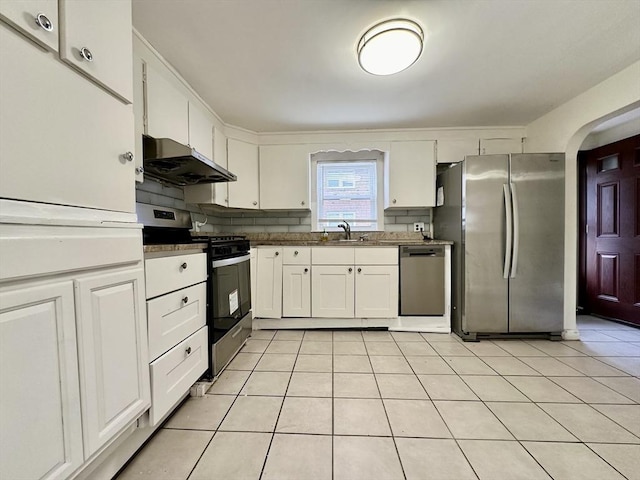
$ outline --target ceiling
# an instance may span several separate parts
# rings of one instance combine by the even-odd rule
[[[169,61],[226,123],[258,132],[385,128],[416,128],[525,125],[640,59],[640,0],[206,0],[133,0],[134,27]],[[398,74],[384,77],[369,75],[359,68],[355,51],[360,36],[374,23],[393,17],[405,17],[419,22],[428,36],[421,58],[410,68]]]

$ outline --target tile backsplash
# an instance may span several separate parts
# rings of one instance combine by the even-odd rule
[[[311,212],[298,210],[286,211],[244,211],[229,209],[206,214],[207,223],[199,229],[203,232],[226,233],[258,233],[262,232],[271,233],[281,232],[296,233],[305,233],[311,231]],[[138,202],[147,203],[191,211],[193,221],[204,222],[205,216],[199,206],[185,203],[183,189],[179,187],[171,187],[152,180],[148,180],[143,183],[137,185],[136,198]],[[428,232],[432,213],[430,208],[419,209],[384,211],[384,232],[413,232],[413,222],[425,222],[425,232]]]

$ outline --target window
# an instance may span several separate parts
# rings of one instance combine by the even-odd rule
[[[373,231],[382,229],[382,179],[383,153],[375,151],[341,153],[329,152],[312,155],[312,194],[314,201],[312,205],[312,222],[315,231],[339,231],[338,225],[345,219],[354,231]]]

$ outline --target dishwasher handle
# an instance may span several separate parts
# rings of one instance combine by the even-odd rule
[[[436,247],[418,246],[406,246],[402,247],[401,246],[400,255],[401,258],[415,257],[444,257],[444,247],[440,246]]]

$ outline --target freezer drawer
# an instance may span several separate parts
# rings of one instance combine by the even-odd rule
[[[400,248],[400,316],[427,316],[431,315],[438,316],[445,314],[445,246],[405,246]]]

